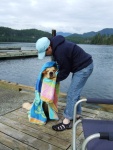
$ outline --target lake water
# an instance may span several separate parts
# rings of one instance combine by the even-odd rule
[[[85,45],[81,44],[78,46],[81,46],[84,50],[92,55],[94,62],[94,70],[92,74],[88,80],[83,90],[82,95],[83,96],[93,98],[113,98],[113,46],[109,46],[101,45],[102,46],[96,45]],[[33,57],[35,58],[28,58],[5,60],[0,60],[0,79],[23,84],[31,86],[35,86],[36,80],[39,72],[42,65],[48,61],[52,60],[51,59],[50,57],[47,57],[43,60],[38,60],[37,57]],[[9,44],[11,43],[6,44],[2,43],[4,44],[0,44],[0,47],[10,47],[14,46],[19,47],[27,47],[28,50],[29,48],[30,47],[35,47],[35,43],[15,43]],[[67,92],[71,79],[71,73],[68,78],[60,83],[60,90],[63,92]]]

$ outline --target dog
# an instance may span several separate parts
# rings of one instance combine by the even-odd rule
[[[42,75],[43,73],[43,78],[46,78],[51,79],[56,78],[56,73],[57,69],[55,67],[51,67],[49,68],[48,68],[44,71],[43,71]]]
[[[56,78],[56,71],[57,71],[56,67],[52,67],[48,68],[42,72],[42,78],[45,78],[52,79]],[[22,108],[27,109],[25,110],[30,110],[32,105],[33,104],[31,104],[28,102],[24,103],[23,102]],[[47,113],[47,119],[48,117],[48,107],[46,103],[47,102],[43,102],[43,108],[46,115]]]

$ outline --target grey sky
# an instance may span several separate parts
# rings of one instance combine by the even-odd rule
[[[103,29],[104,28],[113,28],[113,0],[0,0],[0,26],[11,27],[9,28],[18,29],[29,29],[34,28],[45,31],[51,32],[52,29],[56,29],[57,31],[76,33],[83,33],[91,31],[98,31]]]

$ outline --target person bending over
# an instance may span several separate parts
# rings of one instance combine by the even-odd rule
[[[83,49],[76,44],[72,42],[67,41],[63,36],[59,35],[58,35],[50,39],[46,38],[48,37],[43,37],[37,40],[36,44],[36,48],[38,51],[38,57],[39,59],[43,59],[46,55],[52,55],[55,61],[57,62],[59,69],[57,76],[57,82],[59,82],[65,79],[69,76],[70,73],[72,73],[72,76],[71,83],[68,90],[67,95],[66,106],[63,114],[64,118],[62,122],[62,123],[57,124],[52,126],[52,129],[58,131],[62,131],[66,129],[70,129],[72,127],[70,122],[73,118],[74,106],[75,104],[80,98],[81,93],[84,86],[87,80],[91,74],[93,70],[93,63],[92,56],[84,51]],[[76,120],[77,119],[79,119],[81,115],[81,106],[79,105],[78,104]]]

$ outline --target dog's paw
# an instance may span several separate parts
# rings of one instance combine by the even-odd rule
[[[33,105],[28,102],[25,103],[23,103],[22,108],[27,109],[25,110],[30,110],[31,109],[31,105]]]

